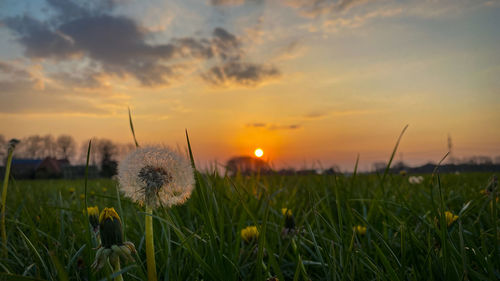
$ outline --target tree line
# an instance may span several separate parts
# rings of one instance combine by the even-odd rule
[[[88,145],[88,141],[85,141],[80,144],[70,135],[63,134],[56,137],[50,134],[45,135],[32,135],[21,138],[19,143],[16,147],[14,154],[14,158],[21,159],[43,159],[47,157],[52,157],[58,159],[66,159],[72,164],[82,164],[86,161]],[[117,143],[105,138],[97,138],[92,140],[92,147],[90,155],[90,163],[94,165],[100,165],[107,161],[120,159],[135,147],[132,143]],[[9,139],[4,138],[4,135],[0,134],[0,159],[5,159],[7,152],[7,146]]]

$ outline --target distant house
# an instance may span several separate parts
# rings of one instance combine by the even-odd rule
[[[63,175],[63,168],[70,165],[69,161],[66,159],[58,159],[51,157],[46,157],[38,166],[35,171],[35,178],[41,179],[48,178],[61,178]]]
[[[229,175],[235,175],[239,173],[245,175],[249,175],[257,173],[268,173],[272,171],[268,163],[260,159],[248,156],[240,156],[238,157],[234,157],[229,160],[226,165],[226,169]]]
[[[63,177],[63,169],[71,164],[69,162],[67,159],[58,159],[51,157],[47,157],[44,159],[13,159],[11,166],[11,174],[14,178],[21,179],[32,179],[55,178],[59,178]]]

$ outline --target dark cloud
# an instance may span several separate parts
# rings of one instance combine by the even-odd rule
[[[257,64],[242,62],[238,60],[212,67],[208,72],[202,75],[205,80],[214,85],[224,85],[231,82],[246,86],[255,86],[261,82],[269,79],[278,77],[280,75],[280,71],[276,67]]]
[[[67,58],[78,53],[78,49],[74,45],[71,39],[58,31],[51,30],[48,24],[39,21],[28,16],[24,15],[19,17],[4,19],[4,24],[19,35],[18,41],[26,48],[25,55],[31,58]]]
[[[208,72],[202,72],[202,78],[214,85],[221,85],[227,80],[244,85],[252,86],[267,78],[276,76],[280,73],[276,68],[247,62],[239,39],[233,34],[222,28],[215,28],[209,38],[186,37],[172,39],[169,43],[152,45],[146,41],[152,35],[129,17],[106,14],[114,5],[114,1],[91,1],[85,6],[66,0],[46,0],[57,14],[54,18],[46,22],[42,22],[27,15],[3,19],[5,26],[17,34],[19,43],[25,47],[25,56],[36,59],[42,58],[64,61],[83,56],[98,64],[100,71],[120,77],[134,77],[144,86],[168,85],[171,79],[181,76],[178,64],[195,59],[202,59],[209,68]],[[98,84],[97,74],[78,74],[63,73],[54,75],[55,78],[67,78],[68,83],[79,84],[89,82],[91,87]]]
[[[50,7],[57,13],[51,22],[58,22],[60,23],[69,21],[74,19],[102,15],[108,13],[114,9],[119,0],[87,0],[83,1],[71,0],[46,0]]]

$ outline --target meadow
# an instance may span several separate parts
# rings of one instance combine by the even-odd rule
[[[242,176],[229,177],[214,173],[196,173],[196,186],[191,197],[184,205],[154,210],[156,260],[159,280],[277,280],[360,280],[499,280],[500,276],[498,203],[493,193],[483,192],[492,181],[492,173],[447,174],[423,175],[424,181],[418,184],[410,184],[407,176],[397,174],[377,175],[356,174],[352,175]],[[0,259],[0,280],[110,280],[113,276],[109,266],[98,272],[93,272],[89,265],[93,262],[97,245],[93,236],[89,245],[89,226],[84,212],[85,180],[50,180],[20,181],[12,180],[9,185],[7,212],[8,257]],[[133,242],[137,250],[135,261],[121,266],[124,280],[146,280],[144,233],[144,209],[119,194],[117,182],[109,179],[88,180],[87,189],[87,206],[114,207],[120,216],[124,227],[125,240]],[[257,227],[259,234],[253,241],[242,241],[241,230],[252,225]],[[284,231],[285,217],[281,208],[292,210],[295,227],[293,231]],[[444,214],[447,210],[459,218],[449,224]]]

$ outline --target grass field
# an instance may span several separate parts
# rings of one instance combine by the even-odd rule
[[[408,178],[400,175],[388,175],[382,182],[382,176],[372,175],[339,176],[328,175],[306,176],[225,177],[214,174],[198,174],[196,189],[186,204],[169,209],[156,209],[154,220],[156,255],[159,280],[265,280],[274,276],[281,280],[496,280],[500,278],[499,236],[498,229],[499,219],[494,196],[481,193],[493,174],[450,174],[437,176],[425,175],[423,184],[408,184]],[[33,278],[47,280],[105,280],[111,273],[110,268],[93,274],[89,266],[94,260],[96,241],[89,248],[87,220],[84,215],[84,181],[50,180],[33,181],[11,181],[7,201],[8,257],[0,260],[1,280],[29,280]],[[122,265],[124,280],[145,280],[144,213],[140,207],[124,198],[117,197],[117,184],[114,180],[89,180],[88,187],[88,206],[115,207],[123,221],[126,240],[133,242],[137,249],[136,262]],[[298,234],[283,236],[284,218],[281,208],[292,209]],[[258,240],[250,243],[243,242],[239,233],[244,227],[256,224],[259,232]],[[446,210],[460,216],[449,227],[443,215]],[[366,234],[353,230],[358,225],[367,227]]]

